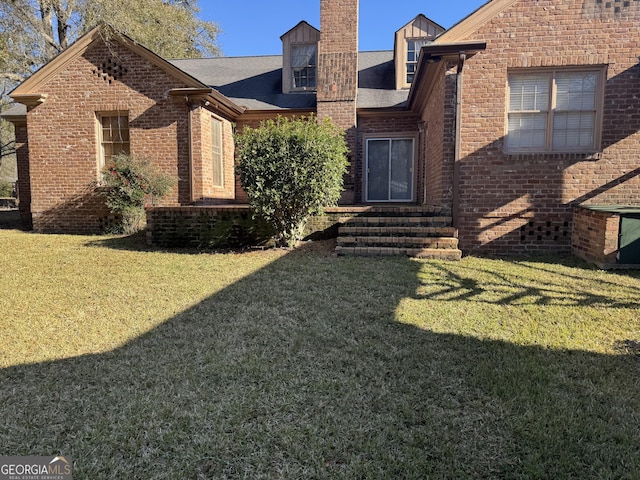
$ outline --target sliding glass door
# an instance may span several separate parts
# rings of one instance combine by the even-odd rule
[[[366,202],[413,202],[414,180],[413,170],[414,158],[414,138],[389,138],[385,139],[367,139],[366,150]]]

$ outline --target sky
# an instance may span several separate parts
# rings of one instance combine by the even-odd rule
[[[320,0],[199,0],[198,4],[201,10],[201,18],[216,22],[222,30],[218,40],[224,56],[241,56],[282,54],[280,36],[303,20],[320,29],[319,10]],[[359,7],[360,11],[359,26],[359,51],[393,50],[394,32],[421,13],[447,29],[485,3],[487,0],[361,0]]]

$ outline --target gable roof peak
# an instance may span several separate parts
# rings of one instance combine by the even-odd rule
[[[299,22],[296,25],[280,36],[281,40],[295,30],[301,27],[302,26],[306,26],[314,30],[319,33],[320,31],[315,27],[310,24],[307,21],[303,20]]]
[[[422,13],[418,13],[417,15],[399,29],[398,30],[398,31],[403,29],[407,27],[418,20],[420,20],[428,22],[434,26],[444,31],[446,30],[445,28]]]

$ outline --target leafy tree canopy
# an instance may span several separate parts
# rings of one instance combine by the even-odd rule
[[[216,39],[219,30],[216,24],[199,19],[196,0],[0,0],[0,81],[20,82],[67,47],[77,38],[100,23],[107,23],[165,58],[181,58],[219,55]]]
[[[218,26],[214,23],[204,21],[198,18],[199,9],[196,0],[0,0],[0,110],[4,110],[11,102],[7,95],[15,86],[66,48],[79,37],[100,23],[111,25],[116,30],[127,35],[160,56],[167,58],[190,58],[204,56],[215,56],[221,53],[217,45]],[[14,153],[13,128],[5,121],[0,119],[0,164]]]

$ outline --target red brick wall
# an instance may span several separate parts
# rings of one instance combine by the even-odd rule
[[[453,185],[453,171],[455,120],[453,107],[455,100],[455,76],[446,72],[446,65],[441,63],[442,75],[437,77],[425,109],[422,114],[422,119],[425,123],[426,134],[425,149],[421,158],[425,168],[420,174],[425,180],[421,199],[427,204],[444,206],[451,209]]]
[[[357,86],[358,18],[358,0],[320,0],[321,20],[318,65],[317,92],[319,102],[349,101],[355,101]],[[352,123],[355,119],[355,106],[350,117]],[[319,110],[319,117],[323,116]]]
[[[193,176],[194,202],[204,204],[213,204],[228,203],[235,198],[234,147],[232,124],[228,121],[216,116],[215,118],[222,122],[223,182],[222,186],[213,184],[213,146],[212,127],[213,117],[211,112],[199,106],[192,114],[193,170]]]
[[[46,101],[28,112],[29,148],[33,225],[35,231],[54,231],[76,233],[91,233],[99,231],[108,213],[89,186],[98,178],[98,123],[96,112],[128,111],[130,126],[130,141],[132,153],[149,159],[164,172],[180,180],[163,202],[169,204],[189,201],[187,106],[182,102],[169,97],[169,90],[183,86],[162,70],[118,43],[114,42],[109,48],[102,44],[95,43],[82,55],[42,86],[38,92],[47,95]],[[120,79],[100,74],[103,64],[109,61],[119,63],[126,71]]]
[[[620,221],[619,215],[607,212],[589,210],[579,207],[574,209],[572,236],[572,252],[579,257],[603,267],[615,264],[618,250]]]
[[[460,197],[460,245],[463,250],[496,253],[546,250],[569,251],[573,204],[640,204],[640,190],[638,154],[640,150],[640,87],[639,46],[640,2],[598,2],[594,0],[521,0],[469,36],[468,40],[485,40],[488,49],[467,61],[464,71]],[[507,73],[509,68],[594,65],[607,65],[601,156],[544,154],[536,155],[505,155],[504,148]]]
[[[353,166],[357,149],[355,128],[356,124],[357,62],[358,44],[358,0],[320,0],[321,16],[321,31],[319,45],[317,85],[317,113],[319,121],[329,117],[336,124],[345,130],[347,143],[350,150],[349,158],[352,165],[345,181],[345,191],[341,200],[342,203],[352,203],[357,200],[353,189],[356,184],[355,173]]]

